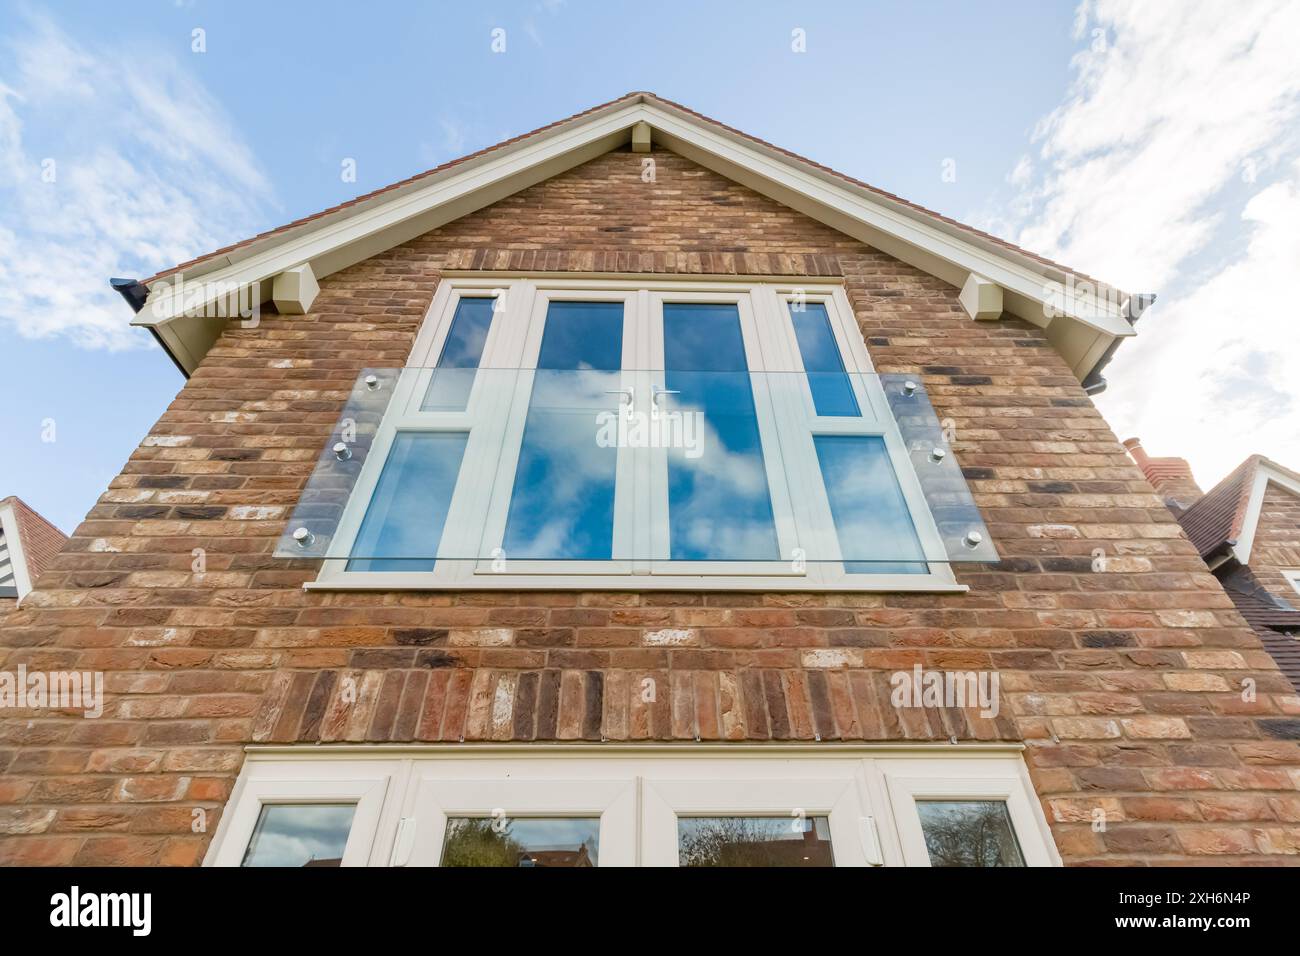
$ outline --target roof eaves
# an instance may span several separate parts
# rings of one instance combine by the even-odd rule
[[[420,204],[420,191],[440,189],[440,178],[473,171],[475,165],[502,159],[509,166],[511,151],[536,148],[546,153],[551,139],[537,140],[539,136],[565,136],[565,127],[596,122],[605,114],[643,103],[661,118],[676,117],[682,128],[708,132],[721,143],[729,139],[751,152],[754,162],[789,170],[792,184],[802,177],[810,184],[820,181],[846,199],[833,200],[840,212],[873,220],[876,232],[865,238],[900,243],[893,251],[907,259],[908,242],[939,255],[931,260],[941,278],[960,284],[970,272],[994,271],[993,281],[1006,281],[1016,303],[1006,309],[1039,324],[1037,300],[1047,310],[1074,278],[1087,285],[1081,303],[1064,312],[1046,312],[1046,321],[1063,314],[1088,332],[1087,339],[1072,338],[1068,356],[1073,372],[1095,389],[1100,370],[1114,353],[1119,339],[1133,335],[1133,296],[1081,273],[727,125],[653,93],[633,92],[345,202],[157,273],[143,284],[162,283],[153,290],[174,303],[185,301],[170,285],[213,275],[214,287],[233,274],[239,287],[254,281],[240,277],[241,268],[271,276],[280,269],[265,266],[301,253],[310,261],[339,236],[377,228],[350,219],[374,209],[370,222],[379,221],[387,204],[402,200],[389,218],[396,220]],[[181,327],[156,329],[183,315],[164,303],[152,319],[138,315],[133,323],[148,327],[184,374],[190,373],[220,331],[220,325],[196,319],[182,332]],[[324,274],[348,263],[334,261]],[[1079,294],[1077,286],[1066,292],[1067,299]]]
[[[650,93],[639,94],[650,101],[709,124],[715,128],[773,154],[868,193],[875,200],[882,201],[909,215],[957,229],[967,241],[973,241],[988,251],[1004,255],[1009,253],[1056,272],[1062,277],[1072,276],[1091,284],[1103,292],[1110,292],[1121,301],[1132,298],[1130,294],[1119,288],[985,232],[791,151],[728,125],[675,102]]]
[[[599,113],[639,100],[648,94],[630,93],[529,131],[483,148],[396,182],[229,245],[169,268],[141,281],[146,285],[182,272],[197,275],[212,269],[234,264],[251,253],[253,248],[272,240],[286,239],[305,228],[314,228],[325,220],[344,214],[353,214],[408,187],[425,184],[432,178],[509,149],[537,136]]]

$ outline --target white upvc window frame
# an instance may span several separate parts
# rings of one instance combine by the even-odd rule
[[[600,762],[557,764],[551,762],[521,761],[514,765],[495,761],[429,762],[417,769],[404,806],[403,819],[411,829],[410,852],[400,840],[392,864],[402,866],[439,866],[449,819],[460,817],[492,818],[504,816],[508,819],[570,817],[599,819],[597,866],[635,866],[638,858],[634,830],[638,807],[636,781],[628,776],[608,776]]]
[[[929,761],[880,761],[879,769],[885,781],[905,863],[909,866],[931,867],[917,803],[924,800],[949,801],[996,801],[1005,803],[1026,866],[1048,866],[1057,863],[1053,841],[1023,765],[993,764],[971,767],[966,761],[940,759]]]
[[[930,866],[916,807],[917,799],[1004,800],[1027,867],[1062,865],[1017,745],[784,744],[780,745],[534,744],[517,745],[401,745],[276,746],[252,747],[203,865],[240,866],[262,807],[269,803],[359,803],[342,865],[439,866],[449,818],[599,817],[598,866],[678,866],[678,818],[704,816],[765,816],[799,820],[827,816],[835,866]]]
[[[355,804],[355,809],[341,864],[348,867],[378,865],[376,836],[391,825],[397,809],[390,798],[390,790],[401,787],[403,767],[395,761],[342,760],[314,762],[271,763],[249,760],[235,788],[227,811],[222,817],[205,865],[237,867],[241,865],[263,809],[268,806],[287,805]]]
[[[416,341],[401,379],[334,535],[319,576],[308,589],[520,589],[911,591],[940,592],[968,590],[958,584],[842,285],[832,281],[582,277],[480,274],[443,277]],[[785,570],[774,572],[772,562],[667,561],[667,452],[648,448],[638,455],[620,447],[615,494],[615,561],[527,561],[505,557],[504,569],[490,557],[502,542],[529,403],[533,373],[519,372],[512,392],[485,387],[490,381],[536,365],[550,301],[618,301],[624,303],[623,382],[633,389],[634,401],[649,402],[654,389],[664,387],[664,366],[662,308],[665,303],[736,302],[750,368],[756,383],[756,409],[779,544],[783,552],[791,545],[795,524],[820,539],[803,543],[804,563],[793,552]],[[460,474],[492,474],[492,482],[459,481],[451,499],[438,558],[433,571],[348,571],[348,556],[398,431],[469,432]],[[882,437],[922,547],[926,574],[850,574],[843,565],[812,438],[823,433]],[[452,324],[458,302],[465,297],[495,297],[499,301],[464,411],[423,411],[419,406]],[[797,301],[824,304],[861,416],[856,418],[817,416],[788,308]],[[786,440],[802,442],[798,455],[783,448]]]
[[[748,760],[739,764],[687,765],[644,778],[642,808],[642,866],[678,867],[680,849],[678,823],[681,818],[704,817],[774,817],[789,820],[792,827],[816,817],[827,817],[835,866],[878,866],[885,860],[872,832],[864,837],[863,828],[871,825],[864,798],[866,768],[858,761],[808,759],[795,763],[785,760]]]

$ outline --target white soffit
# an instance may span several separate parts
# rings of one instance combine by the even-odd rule
[[[972,273],[1001,289],[1004,310],[1044,329],[1080,379],[1096,365],[1116,339],[1135,334],[1122,309],[1128,294],[1103,286],[1072,283],[1068,273],[899,201],[894,200],[645,94],[636,94],[328,214],[273,233],[152,282],[149,298],[132,323],[151,328],[187,374],[193,371],[233,314],[217,305],[233,289],[256,289],[259,301],[269,301],[277,276],[306,265],[318,280],[633,141],[633,129],[648,125],[657,144],[962,289]]]

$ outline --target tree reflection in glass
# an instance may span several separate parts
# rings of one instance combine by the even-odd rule
[[[678,820],[679,865],[685,867],[829,867],[834,865],[827,816],[813,817],[683,817]]]
[[[1006,803],[1002,801],[948,801],[924,800],[917,803],[924,836],[932,867],[1023,867],[1025,863],[1012,826]]]
[[[599,818],[524,818],[510,819],[460,817],[448,819],[441,863],[443,867],[593,867],[598,865]]]

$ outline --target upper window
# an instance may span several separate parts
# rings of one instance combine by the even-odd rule
[[[332,447],[340,462],[299,504],[308,519],[338,512],[321,555],[328,558],[317,586],[498,588],[541,587],[824,589],[953,589],[949,540],[926,502],[934,486],[952,502],[952,488],[916,471],[917,443],[901,432],[883,382],[875,373],[841,288],[739,283],[448,279],[441,285],[406,369],[370,374],[350,435]],[[955,467],[936,438],[921,453],[951,486]],[[309,526],[294,530],[298,545],[316,540]]]

